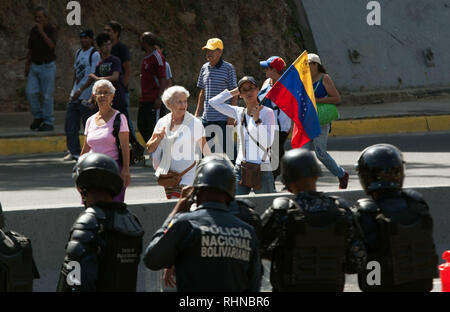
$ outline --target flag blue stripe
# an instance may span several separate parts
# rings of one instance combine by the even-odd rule
[[[303,83],[300,78],[299,74],[295,67],[292,64],[290,67],[280,79],[279,81],[293,96],[297,100],[299,112],[299,119],[301,122],[310,139],[312,139],[320,135],[321,131],[316,110],[312,102],[307,93]]]

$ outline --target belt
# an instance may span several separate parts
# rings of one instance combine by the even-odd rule
[[[50,61],[32,61],[32,63],[37,65],[48,64],[54,61],[52,60]]]

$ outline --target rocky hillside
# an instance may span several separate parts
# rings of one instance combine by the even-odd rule
[[[72,67],[74,55],[79,46],[78,34],[81,28],[91,27],[97,33],[102,31],[104,22],[111,19],[119,21],[125,27],[120,40],[129,46],[132,56],[132,77],[130,86],[133,107],[140,93],[139,80],[140,63],[143,56],[138,40],[141,33],[145,31],[152,31],[161,37],[166,47],[167,59],[172,68],[175,83],[185,86],[191,93],[191,104],[196,101],[197,94],[196,85],[199,71],[206,58],[201,48],[210,37],[219,37],[225,42],[224,58],[235,65],[238,77],[247,74],[253,75],[262,83],[264,76],[258,62],[272,55],[282,56],[289,64],[304,50],[294,0],[132,0],[128,1],[122,0],[107,1],[99,0],[81,0],[81,26],[68,26],[66,20],[67,12],[66,7],[68,0],[2,0],[0,4],[0,54],[1,64],[0,79],[2,83],[0,90],[0,111],[12,111],[29,110],[25,95],[26,82],[23,71],[27,52],[27,39],[34,22],[33,8],[39,4],[48,7],[51,23],[57,27],[59,34],[57,45],[57,73],[55,97],[55,109],[64,109],[71,87],[73,71]]]

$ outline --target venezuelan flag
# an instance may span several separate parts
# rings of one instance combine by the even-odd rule
[[[305,50],[290,67],[286,71],[274,85],[267,94],[266,97],[272,101],[294,121],[294,127],[291,142],[293,148],[299,148],[321,134],[320,124],[318,118],[313,87],[308,60],[308,56]]]

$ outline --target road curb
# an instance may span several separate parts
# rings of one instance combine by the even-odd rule
[[[356,119],[340,120],[333,122],[330,137],[371,135],[384,134],[409,133],[450,130],[450,115],[438,115],[436,116],[417,116],[391,117]],[[64,152],[67,150],[66,143],[66,136],[62,135],[39,137],[26,137],[0,138],[0,155],[6,156],[7,155],[32,154]],[[144,141],[138,131],[137,134],[138,139],[143,145]],[[80,136],[80,141],[84,143],[84,136]]]
[[[56,153],[65,152],[67,151],[66,136],[64,135],[56,135],[54,136],[32,137],[0,138],[0,156],[5,156],[25,154]],[[137,132],[136,136],[138,140],[141,144],[145,145],[145,144],[139,132]],[[85,136],[80,134],[80,144],[84,143]]]
[[[420,132],[443,131],[450,130],[450,115],[440,115],[438,116],[417,116],[395,117],[370,118],[364,119],[340,120],[333,122],[330,137],[347,136],[373,135],[380,134],[415,133]]]

